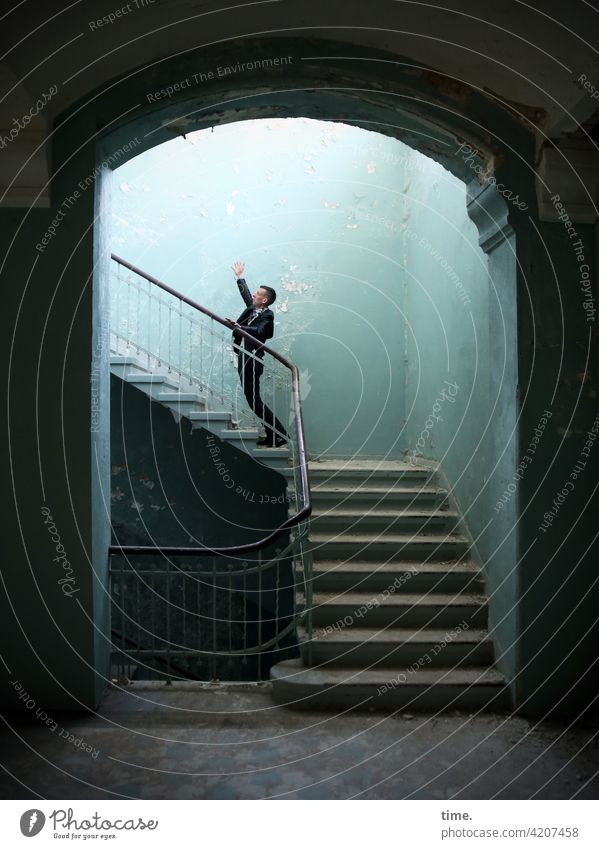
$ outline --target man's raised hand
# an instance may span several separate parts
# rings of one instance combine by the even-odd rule
[[[234,273],[238,279],[243,276],[244,268],[244,263],[240,261],[236,261],[232,267],[232,269]]]

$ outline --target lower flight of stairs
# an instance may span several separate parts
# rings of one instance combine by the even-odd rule
[[[493,666],[493,646],[487,630],[487,601],[481,572],[469,556],[469,542],[462,532],[459,514],[450,505],[446,491],[439,485],[437,469],[431,464],[414,465],[397,461],[352,461],[311,461],[310,473],[313,508],[309,545],[313,562],[312,639],[307,629],[307,616],[298,631],[302,657],[277,664],[271,670],[274,700],[294,708],[321,708],[374,707],[412,710],[473,710],[509,707],[507,682]],[[298,587],[305,576],[298,574]]]

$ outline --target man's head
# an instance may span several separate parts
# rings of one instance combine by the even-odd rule
[[[274,289],[268,286],[260,286],[253,296],[253,303],[254,307],[261,309],[266,307],[273,303],[276,299],[276,293]]]

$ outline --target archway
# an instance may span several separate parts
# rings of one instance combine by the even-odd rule
[[[487,331],[493,346],[493,362],[500,367],[489,372],[492,413],[466,459],[447,466],[450,483],[468,521],[481,560],[486,564],[492,624],[500,668],[513,678],[517,596],[515,521],[517,500],[513,498],[491,524],[488,516],[497,500],[498,481],[511,481],[516,464],[515,442],[516,416],[516,256],[514,234],[507,215],[522,211],[502,198],[490,180],[480,185],[475,177],[485,170],[489,176],[498,151],[493,152],[487,127],[458,111],[455,106],[423,100],[423,89],[415,91],[409,73],[401,80],[400,91],[380,90],[380,80],[346,79],[347,86],[330,85],[324,91],[301,86],[280,86],[275,90],[239,94],[234,72],[215,78],[193,72],[185,76],[183,67],[177,80],[145,94],[151,98],[147,114],[101,135],[100,164],[117,165],[170,137],[233,121],[242,133],[244,119],[297,116],[333,119],[338,116],[346,123],[396,137],[439,162],[470,186],[468,209],[479,230],[479,242],[488,255],[488,271],[492,303]],[[427,420],[426,401],[413,420]],[[214,68],[236,68],[232,58],[228,66],[221,57]],[[206,106],[206,89],[212,85],[213,104]],[[98,268],[96,280],[98,286],[108,270]],[[462,419],[460,431],[468,443],[468,432]],[[97,242],[106,244],[107,234],[98,233]],[[282,71],[288,75],[290,65],[281,64]],[[434,263],[436,254],[433,245],[429,254]],[[279,50],[270,58],[283,60]],[[272,67],[257,69],[264,76]],[[497,119],[505,122],[506,116],[497,114]],[[229,86],[228,92],[222,92],[223,83]],[[439,81],[430,79],[431,89]],[[178,93],[184,99],[173,102]],[[520,195],[517,200],[527,206]]]
[[[534,140],[527,117],[518,108],[482,91],[447,80],[443,75],[380,52],[364,63],[347,42],[328,43],[307,39],[247,39],[245,53],[271,59],[272,64],[218,75],[218,67],[236,68],[240,45],[211,47],[139,69],[132,53],[127,73],[65,114],[55,132],[52,212],[28,218],[14,244],[26,256],[39,244],[34,290],[40,298],[45,292],[42,278],[60,281],[62,304],[74,319],[69,328],[69,350],[64,357],[62,326],[44,336],[44,352],[60,353],[58,357],[44,356],[40,387],[65,386],[61,397],[44,396],[45,428],[39,445],[46,475],[51,472],[55,499],[65,507],[65,548],[80,553],[83,564],[92,550],[96,577],[82,569],[77,617],[69,610],[57,612],[55,638],[44,643],[58,657],[68,643],[62,669],[79,668],[78,689],[72,696],[30,656],[32,681],[59,706],[96,703],[105,684],[105,636],[89,623],[105,623],[106,605],[103,581],[108,540],[98,506],[108,489],[107,447],[98,434],[89,439],[92,399],[88,376],[94,364],[89,348],[94,313],[90,283],[95,268],[94,299],[102,300],[103,263],[110,250],[100,227],[94,243],[92,227],[107,200],[104,170],[181,131],[246,117],[303,115],[371,126],[437,158],[464,179],[477,175],[472,163],[492,172],[505,191],[513,187],[528,209],[518,209],[511,201],[497,209],[498,194],[474,181],[470,204],[489,257],[489,276],[501,280],[516,267],[517,292],[502,288],[504,323],[498,314],[500,353],[512,349],[504,343],[503,326],[517,338],[517,355],[504,365],[518,391],[499,396],[494,425],[496,435],[485,447],[499,462],[485,486],[499,495],[510,492],[509,509],[492,514],[479,543],[486,546],[491,596],[501,603],[495,631],[506,654],[505,672],[518,678],[520,704],[535,694],[527,709],[543,709],[554,704],[556,657],[568,657],[569,647],[576,647],[575,661],[561,668],[584,702],[593,686],[588,675],[594,656],[589,637],[570,619],[556,633],[556,597],[574,611],[594,578],[585,565],[570,578],[570,561],[583,556],[583,532],[557,551],[548,534],[537,539],[546,504],[536,496],[549,468],[556,486],[577,457],[573,441],[563,444],[574,402],[579,417],[592,410],[592,396],[582,391],[576,377],[587,368],[589,335],[577,297],[557,283],[557,274],[571,275],[569,246],[558,226],[542,224],[536,212]],[[552,400],[556,413],[536,453],[535,463],[522,479],[515,478],[521,444],[527,446],[547,402],[546,368],[560,375]],[[534,327],[540,320],[546,367],[537,368]],[[560,340],[565,335],[570,344],[565,380],[561,379]],[[22,480],[38,474],[23,451],[18,472]],[[45,557],[42,541],[34,538],[27,551],[32,561]],[[578,227],[585,244],[593,244],[592,226]],[[100,352],[102,327],[95,327],[94,349]],[[295,61],[274,67],[274,59],[291,55]],[[41,575],[41,586],[53,590],[52,576]],[[65,407],[82,412],[80,421],[65,415]],[[22,383],[36,383],[23,366]],[[496,357],[501,367],[494,376],[501,380],[505,357]],[[22,583],[23,599],[31,598],[30,586]],[[194,80],[200,69],[217,73]],[[575,499],[587,497],[582,483]],[[526,512],[526,523],[512,521]],[[106,388],[92,387],[97,398]],[[570,579],[564,596],[564,574]],[[61,380],[67,365],[69,381]]]

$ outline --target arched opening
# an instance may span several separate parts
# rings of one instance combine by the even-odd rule
[[[82,648],[72,659],[85,671],[79,678],[85,703],[96,703],[108,680],[108,620],[106,551],[110,541],[106,504],[110,481],[105,397],[109,386],[95,375],[109,375],[102,340],[102,298],[107,296],[109,232],[100,225],[110,219],[110,171],[138,153],[186,132],[247,119],[297,117],[334,120],[393,136],[440,163],[468,185],[467,205],[485,255],[494,298],[489,313],[489,374],[494,411],[483,441],[476,447],[489,474],[478,489],[468,477],[481,469],[477,456],[454,474],[446,472],[486,567],[490,619],[498,660],[506,677],[539,704],[552,704],[558,675],[551,653],[577,643],[577,664],[561,662],[578,694],[588,693],[592,648],[589,635],[577,636],[580,620],[569,617],[556,633],[550,610],[564,599],[563,575],[570,555],[563,546],[556,553],[550,534],[537,535],[546,504],[537,494],[549,466],[554,477],[565,471],[562,442],[575,457],[574,443],[564,443],[562,430],[569,424],[567,404],[544,432],[533,466],[523,475],[518,471],[519,445],[528,445],[547,405],[545,377],[538,365],[534,322],[541,313],[548,341],[545,352],[558,376],[563,364],[553,346],[562,304],[569,310],[564,332],[589,334],[579,302],[546,285],[560,268],[567,274],[570,253],[557,251],[560,265],[554,267],[551,246],[561,246],[562,233],[536,216],[533,139],[526,124],[507,106],[475,89],[443,84],[445,79],[381,53],[366,63],[348,58],[347,45],[292,41],[305,59],[278,68],[276,79],[271,65],[204,80],[198,76],[198,51],[166,62],[146,74],[135,68],[65,116],[56,130],[53,159],[55,208],[43,224],[29,222],[27,232],[41,249],[36,271],[59,279],[73,317],[66,358],[43,356],[42,391],[61,384],[64,364],[70,376],[58,404],[47,410],[40,448],[47,467],[64,486],[64,501],[78,516],[64,547],[92,553],[93,570],[79,572],[81,611],[76,619],[66,609],[57,615],[57,639]],[[202,67],[236,67],[236,47],[219,46],[201,52]],[[89,432],[75,417],[65,416],[64,398],[83,416],[90,389],[89,339],[92,332],[91,459],[89,465]],[[585,368],[584,347],[571,347],[570,380],[563,392],[578,403],[576,375]],[[589,588],[581,567],[568,578],[573,610]],[[56,350],[65,341],[62,328],[51,334],[39,327],[45,350]],[[255,41],[264,58],[286,55],[282,42]],[[53,678],[48,686],[60,705],[65,691]],[[44,441],[64,445],[64,458]],[[176,90],[173,84],[190,79],[194,84]],[[559,464],[552,461],[558,447],[562,451]],[[438,265],[432,249],[427,261]],[[590,225],[584,241],[592,243]]]
[[[121,165],[113,191],[112,229],[109,234],[107,210],[96,222],[104,242],[126,258],[222,315],[235,315],[235,287],[227,284],[232,251],[249,259],[258,279],[278,286],[278,348],[298,364],[304,380],[304,411],[309,453],[314,457],[424,458],[439,461],[463,513],[480,561],[486,565],[492,615],[500,627],[494,633],[499,664],[509,669],[513,638],[513,587],[515,560],[508,562],[504,551],[500,577],[493,574],[492,563],[503,529],[488,534],[488,516],[496,491],[486,485],[499,466],[509,470],[514,454],[494,450],[512,437],[515,420],[515,254],[505,222],[508,207],[491,186],[468,195],[463,180],[396,138],[372,130],[372,121],[349,123],[275,117],[232,122],[222,117],[224,126],[182,134],[180,119],[169,124],[181,134],[178,139],[157,146]],[[123,130],[102,142],[103,162],[122,161]],[[472,167],[463,146],[456,145],[452,156],[437,157],[458,173]],[[500,516],[507,526],[512,520],[515,500]],[[121,502],[140,510],[137,497]],[[497,406],[502,408],[501,431],[497,430]],[[127,128],[132,139],[141,138],[135,127]],[[479,244],[492,252],[491,264]],[[489,197],[496,207],[489,213]]]
[[[28,707],[28,695],[50,709],[96,708],[109,680],[108,505],[111,490],[106,331],[100,321],[108,291],[110,240],[101,223],[110,219],[110,183],[103,172],[181,133],[253,119],[304,118],[345,123],[394,137],[441,164],[468,186],[468,208],[487,259],[490,293],[487,347],[492,415],[483,440],[462,447],[458,469],[444,468],[484,560],[497,660],[510,685],[518,712],[542,716],[554,711],[575,716],[597,704],[596,568],[591,545],[596,533],[596,352],[597,184],[594,158],[597,124],[592,84],[593,50],[569,28],[526,4],[494,4],[482,20],[452,8],[390,3],[388,27],[367,6],[342,4],[334,16],[329,4],[256,3],[243,7],[244,29],[236,6],[207,13],[203,3],[154,4],[146,15],[127,15],[114,26],[90,27],[86,4],[72,5],[49,17],[33,4],[19,4],[3,17],[3,36],[13,44],[2,60],[2,79],[14,95],[3,100],[4,127],[24,116],[43,91],[43,110],[28,127],[2,134],[4,276],[10,442],[9,474],[5,475],[6,501],[16,507],[5,539],[6,579],[2,614],[7,669],[1,697],[7,706]],[[429,238],[421,247],[430,271],[448,273]],[[441,437],[429,408],[413,437]],[[591,31],[593,11],[588,4],[574,16],[579,32]],[[469,416],[460,421],[460,436],[477,435],[483,428]],[[572,73],[563,75],[563,51],[577,58]],[[542,45],[529,41],[530,32],[542,34]],[[429,350],[438,353],[442,340],[433,338]]]

